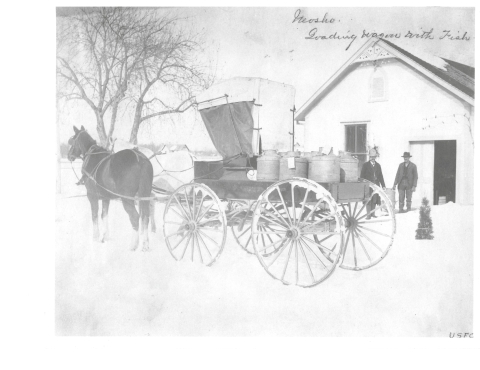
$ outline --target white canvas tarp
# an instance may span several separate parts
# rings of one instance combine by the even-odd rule
[[[254,102],[252,109],[253,124],[252,147],[254,154],[259,154],[260,137],[261,137],[262,149],[275,149],[279,151],[286,151],[291,150],[292,144],[292,135],[288,134],[293,131],[293,112],[295,96],[295,90],[293,86],[260,78],[244,78],[238,77],[218,82],[201,94],[197,96],[198,108],[200,110],[236,102]],[[224,124],[231,124],[229,121]]]

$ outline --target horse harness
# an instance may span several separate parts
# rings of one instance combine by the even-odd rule
[[[95,183],[95,185],[112,194],[121,198],[127,199],[135,201],[141,201],[152,200],[157,199],[154,197],[132,197],[124,195],[119,194],[108,189],[98,183],[96,179],[96,175],[100,165],[113,156],[116,153],[110,152],[112,151],[93,152],[95,150],[95,146],[100,147],[95,144],[94,143],[87,151],[84,156],[84,163],[82,167],[82,172],[90,179]],[[96,155],[97,154],[109,154],[104,158],[99,161],[99,162],[94,168],[91,174],[87,172],[84,168],[88,162],[88,158],[92,155]],[[132,151],[135,155],[138,163],[140,161],[140,156],[148,160],[148,158],[136,148],[131,149],[125,149]]]

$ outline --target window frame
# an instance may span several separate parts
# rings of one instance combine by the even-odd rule
[[[387,101],[388,99],[388,82],[387,77],[384,70],[379,66],[375,66],[374,70],[370,76],[369,80],[368,97],[368,102],[372,103],[373,102],[380,102]],[[383,96],[375,97],[373,95],[373,82],[375,78],[378,78],[381,77],[383,81]]]
[[[341,122],[341,124],[345,126],[344,133],[344,141],[345,139],[344,145],[345,151],[350,153],[353,156],[359,160],[358,165],[358,174],[360,175],[363,164],[368,161],[368,139],[369,125],[370,121],[353,121],[349,122]],[[357,131],[359,126],[365,126],[366,133],[365,134],[365,152],[357,152]],[[347,147],[348,143],[347,136],[347,126],[355,126],[355,152],[350,152]]]
[[[368,123],[370,122],[364,121],[360,121],[358,122],[341,122],[345,127],[345,132],[344,130],[345,135],[344,137],[345,141],[344,145],[345,151],[350,153],[353,155],[363,155],[368,154]],[[365,138],[365,152],[359,152],[357,146],[357,131],[359,126],[364,126],[366,131]],[[355,152],[352,152],[348,150],[347,146],[348,142],[347,137],[347,126],[351,126],[355,127],[355,139],[354,137],[355,145]]]

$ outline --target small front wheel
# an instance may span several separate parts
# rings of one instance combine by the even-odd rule
[[[214,192],[204,184],[191,183],[183,185],[171,195],[165,207],[164,216],[164,235],[167,246],[173,257],[178,261],[186,258],[210,266],[216,261],[223,250],[226,238],[226,217],[221,205],[220,201]]]

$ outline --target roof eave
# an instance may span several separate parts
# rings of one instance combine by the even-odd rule
[[[426,76],[431,79],[469,104],[474,106],[474,98],[463,92],[435,74],[397,50],[386,43],[382,42],[382,47],[403,61],[422,73]]]
[[[323,84],[299,109],[295,117],[295,121],[303,121],[306,115],[319,96],[333,83],[334,83],[351,64],[354,60],[360,56],[370,45],[371,41],[376,38],[370,37],[365,43],[362,47],[358,49],[356,53],[355,53]],[[377,39],[377,43],[378,41],[381,39]]]
[[[425,75],[472,106],[474,106],[474,98],[463,92],[439,77],[421,65],[386,43],[381,39],[372,37],[350,58],[313,94],[307,102],[300,107],[295,117],[295,121],[304,121],[306,116],[314,104],[318,104],[318,99],[325,90],[338,79],[347,68],[370,46],[372,39],[376,39],[376,43],[380,42],[383,48],[396,57],[400,59]]]

